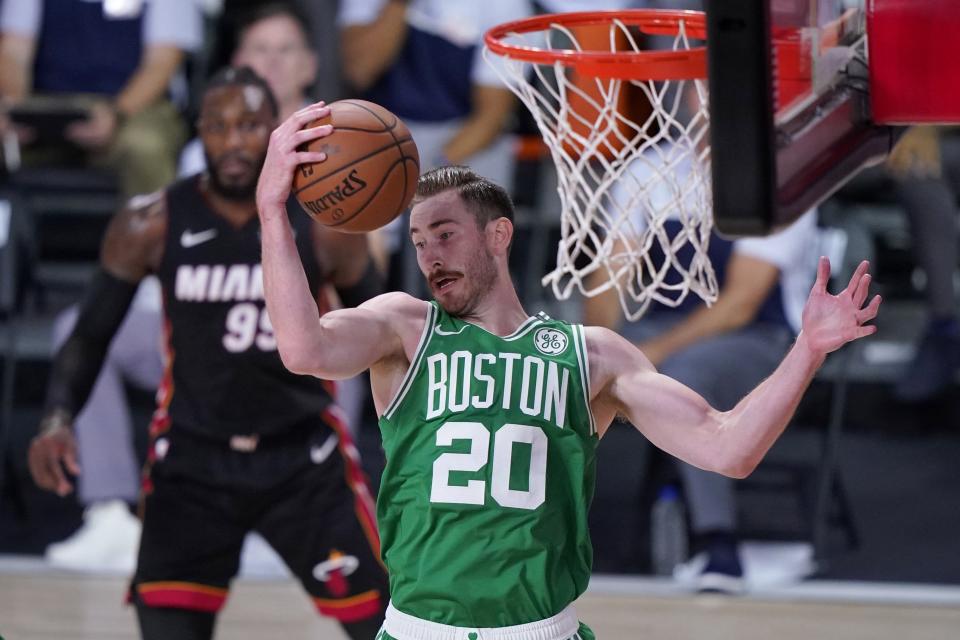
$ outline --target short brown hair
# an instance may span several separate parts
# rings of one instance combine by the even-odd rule
[[[514,206],[510,197],[504,188],[463,166],[446,166],[434,169],[420,176],[413,204],[417,204],[435,195],[450,190],[456,190],[461,199],[473,215],[478,226],[481,230],[485,228],[487,223],[503,216],[513,222],[514,218]]]

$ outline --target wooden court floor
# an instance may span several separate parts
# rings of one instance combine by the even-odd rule
[[[960,637],[960,608],[949,606],[834,603],[711,596],[635,596],[586,594],[577,604],[578,616],[592,626],[600,639],[687,640],[727,639],[736,640],[944,640]],[[121,578],[93,578],[54,574],[0,574],[0,635],[7,640],[113,640],[138,638],[132,611],[121,603],[126,582]],[[339,640],[343,637],[336,626],[314,615],[305,597],[292,582],[280,580],[262,581],[240,580],[235,584],[219,624],[216,639],[246,640],[278,638],[285,640]]]

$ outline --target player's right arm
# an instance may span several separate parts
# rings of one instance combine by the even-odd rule
[[[266,157],[257,187],[257,203],[261,224],[262,262],[266,302],[282,362],[291,372],[329,379],[348,378],[379,363],[393,360],[405,354],[406,336],[416,332],[405,330],[410,319],[419,316],[420,327],[426,315],[425,303],[402,293],[385,294],[369,300],[356,308],[333,311],[320,316],[316,302],[310,290],[286,211],[286,202],[290,194],[293,176],[300,163],[322,162],[327,157],[321,152],[300,151],[303,144],[330,134],[333,129],[328,125],[304,129],[311,121],[329,114],[329,109],[321,102],[294,113],[272,133]]]
[[[79,315],[73,330],[54,358],[39,434],[32,441],[28,455],[30,471],[37,485],[63,496],[73,489],[63,471],[63,464],[73,474],[79,474],[73,430],[73,419],[85,404],[98,376],[112,339],[125,317],[141,279],[159,265],[166,229],[166,207],[164,193],[136,198],[113,218],[106,232],[101,250],[99,268],[80,307]]]

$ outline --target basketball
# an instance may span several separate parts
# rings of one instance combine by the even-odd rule
[[[309,128],[331,123],[335,129],[331,135],[310,142],[304,150],[321,151],[327,154],[327,159],[319,163],[301,164],[294,175],[293,192],[302,207],[316,222],[340,231],[356,233],[367,232],[384,226],[403,212],[413,198],[419,175],[419,156],[417,147],[407,127],[396,115],[379,105],[364,100],[341,100],[330,104],[331,115],[311,122]]]

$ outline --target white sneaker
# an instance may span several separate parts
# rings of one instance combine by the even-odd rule
[[[130,513],[126,503],[121,500],[112,500],[91,505],[84,513],[84,523],[69,539],[48,546],[45,556],[48,563],[52,567],[86,572],[131,573],[135,567],[141,528],[140,521]]]

